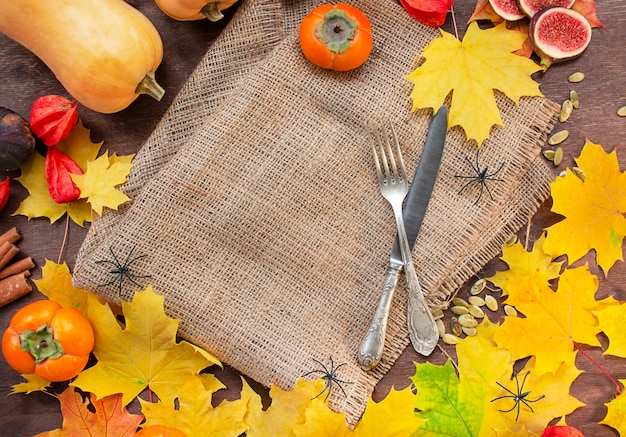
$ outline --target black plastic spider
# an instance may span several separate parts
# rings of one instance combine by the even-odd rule
[[[118,289],[119,287],[118,295],[121,295],[122,287],[124,278],[126,278],[136,286],[141,288],[141,285],[136,282],[135,279],[149,278],[151,275],[137,275],[131,272],[130,268],[132,264],[141,259],[146,257],[148,255],[141,255],[131,258],[136,246],[133,247],[128,254],[123,264],[120,261],[110,246],[109,248],[113,261],[107,260],[98,260],[94,262],[97,264],[108,264],[115,268],[108,271],[109,274],[117,275],[110,282],[98,285],[98,287],[105,287],[118,282]]]
[[[521,405],[522,403],[530,409],[530,411],[534,413],[533,409],[529,403],[533,402],[537,402],[545,397],[545,395],[541,395],[541,396],[535,399],[529,399],[528,397],[531,392],[530,391],[522,392],[527,377],[530,372],[526,372],[520,385],[519,380],[517,374],[513,375],[516,382],[517,393],[515,393],[504,386],[501,383],[497,382],[496,383],[510,394],[506,395],[500,396],[491,400],[491,402],[502,399],[509,398],[513,399],[514,403],[513,407],[507,410],[498,410],[501,412],[510,412],[517,408],[516,418],[516,422],[519,418]]]
[[[323,368],[321,369],[317,369],[306,373],[301,376],[305,377],[314,374],[321,374],[320,379],[325,381],[324,389],[318,394],[311,399],[313,400],[320,396],[325,392],[327,392],[324,402],[328,400],[333,388],[333,384],[336,384],[346,397],[348,397],[343,387],[343,384],[352,384],[352,382],[344,381],[337,378],[337,370],[346,364],[344,363],[335,367],[332,357],[330,357],[330,370],[321,362],[315,359],[311,359]]]
[[[486,189],[492,201],[493,197],[488,185],[487,186],[487,181],[494,181],[503,182],[503,179],[493,177],[497,175],[503,168],[505,164],[504,161],[497,170],[491,173],[488,173],[489,167],[487,166],[483,169],[480,168],[479,159],[479,153],[480,149],[478,149],[476,155],[476,163],[471,162],[469,158],[465,157],[466,160],[470,165],[475,174],[475,175],[464,176],[460,175],[455,175],[456,178],[470,179],[461,189],[457,194],[461,194],[470,184],[475,183],[480,184],[480,193],[474,204],[475,206],[480,200],[483,193],[483,189]]]

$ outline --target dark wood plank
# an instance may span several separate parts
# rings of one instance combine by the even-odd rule
[[[596,29],[589,49],[575,61],[552,66],[547,72],[536,76],[545,95],[559,103],[567,97],[571,88],[580,94],[581,106],[564,126],[570,130],[570,138],[564,143],[565,157],[555,174],[574,163],[586,139],[602,144],[606,150],[618,149],[618,157],[625,163],[623,136],[626,131],[626,119],[616,116],[617,108],[626,104],[626,54],[622,45],[626,39],[626,3],[620,0],[606,0],[599,3],[598,16],[607,29]],[[127,109],[117,114],[103,115],[80,107],[81,118],[91,130],[94,141],[103,141],[109,150],[124,154],[136,151],[147,138],[210,44],[223,28],[225,21],[216,25],[205,21],[179,23],[164,16],[151,1],[132,3],[152,20],[162,35],[165,47],[165,58],[157,73],[157,78],[167,91],[161,103],[142,96]],[[66,94],[49,70],[33,54],[0,34],[0,106],[9,107],[27,118],[33,99],[46,94]],[[21,378],[0,359],[0,435],[30,435],[60,426],[62,420],[56,399],[41,393],[6,397],[11,385],[21,382]],[[13,182],[11,199],[0,215],[0,232],[17,225],[24,237],[18,244],[22,256],[31,256],[37,264],[33,278],[40,278],[40,268],[48,258],[57,261],[66,225],[63,220],[51,225],[45,220],[27,220],[23,217],[10,215],[26,195],[25,189]],[[605,404],[615,396],[615,387],[589,360],[579,356],[578,366],[586,372],[574,384],[572,393],[588,405],[568,417],[568,423],[578,426],[587,436],[617,436],[616,432],[596,423],[606,415]],[[417,363],[425,360],[408,348],[375,390],[374,397],[377,401],[385,396],[391,387],[403,388],[409,385]],[[626,292],[622,286],[626,278],[626,267],[621,261],[606,276],[595,268],[591,269],[600,276],[599,297],[613,295],[620,299],[626,299]],[[623,360],[603,356],[600,349],[584,349],[616,378],[626,378],[626,367]],[[68,242],[61,258],[71,266],[87,230],[73,225],[69,229]],[[529,236],[535,239],[544,228],[559,219],[550,210],[549,200],[531,220]],[[219,396],[234,399],[241,387],[238,373],[228,366],[217,375],[230,388]],[[6,327],[12,314],[27,303],[41,297],[36,292],[0,309],[0,327]],[[458,1],[455,7],[456,20],[462,34],[474,7],[475,1]],[[480,274],[484,277],[505,266],[497,258],[489,263]],[[567,78],[573,71],[584,71],[587,76],[581,84],[568,84]],[[438,349],[429,360],[435,363],[443,363],[447,357]],[[595,265],[592,252],[581,261]],[[449,19],[444,28],[452,33],[452,23]],[[519,232],[522,239],[526,238],[526,228]],[[233,9],[227,12],[227,19],[233,14]],[[467,293],[467,284],[460,294]],[[453,355],[453,350],[446,348],[447,353]],[[257,384],[259,391],[265,390]]]

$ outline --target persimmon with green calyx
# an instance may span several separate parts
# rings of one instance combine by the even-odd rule
[[[15,313],[2,337],[2,352],[7,363],[16,371],[23,374],[35,374],[42,379],[53,382],[67,381],[78,375],[86,365],[94,345],[94,332],[90,323],[81,312],[71,307],[64,308],[56,302],[49,300],[41,300],[26,305]]]
[[[336,5],[324,4],[315,8],[302,20],[299,30],[299,39],[301,48],[304,55],[313,64],[325,69],[340,71],[346,71],[354,69],[360,66],[368,59],[373,47],[372,26],[366,15],[358,9],[342,2]]]
[[[186,435],[181,431],[175,428],[169,428],[165,426],[161,425],[153,425],[142,429],[136,433],[134,437],[186,437]]]

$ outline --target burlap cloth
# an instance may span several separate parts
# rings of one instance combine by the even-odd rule
[[[426,136],[431,111],[410,112],[410,83],[404,78],[425,46],[440,33],[417,23],[392,1],[353,0],[371,19],[375,35],[375,49],[366,64],[353,72],[339,73],[322,70],[308,63],[301,54],[295,30],[301,19],[318,1],[245,0],[226,29],[210,49],[146,144],[139,151],[128,183],[122,188],[133,200],[118,211],[109,211],[95,222],[78,255],[74,270],[74,285],[91,290],[113,302],[130,298],[138,286],[126,278],[120,291],[110,266],[95,261],[112,259],[113,252],[123,264],[131,251],[134,259],[128,269],[140,286],[150,284],[166,297],[166,312],[181,320],[180,334],[259,382],[289,389],[303,373],[320,368],[313,360],[346,364],[338,372],[347,396],[335,388],[330,399],[331,408],[344,412],[350,425],[358,420],[374,387],[408,344],[403,280],[394,300],[384,357],[375,371],[366,373],[359,368],[355,355],[379,298],[396,229],[390,207],[380,194],[373,167],[367,123],[390,119],[395,125],[411,175],[415,168]],[[413,255],[417,272],[432,308],[444,306],[452,293],[498,253],[505,238],[519,229],[547,197],[553,174],[540,156],[540,147],[554,124],[559,105],[542,98],[523,99],[518,106],[499,94],[497,98],[505,127],[497,127],[480,150],[480,166],[495,170],[505,162],[499,181],[488,181],[494,200],[485,192],[477,205],[478,183],[458,193],[465,181],[453,176],[473,174],[466,157],[475,162],[476,147],[458,127],[449,131],[439,176]]]

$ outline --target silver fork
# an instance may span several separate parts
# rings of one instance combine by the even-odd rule
[[[407,320],[410,339],[415,350],[419,353],[426,356],[430,355],[437,343],[439,336],[435,321],[424,298],[411,257],[411,253],[406,233],[402,212],[402,205],[409,188],[405,167],[397,137],[392,125],[390,123],[390,133],[397,157],[397,163],[385,128],[381,127],[382,139],[377,128],[373,130],[376,138],[376,146],[372,143],[372,148],[378,180],[382,196],[391,204],[395,218],[407,285],[408,311]]]

